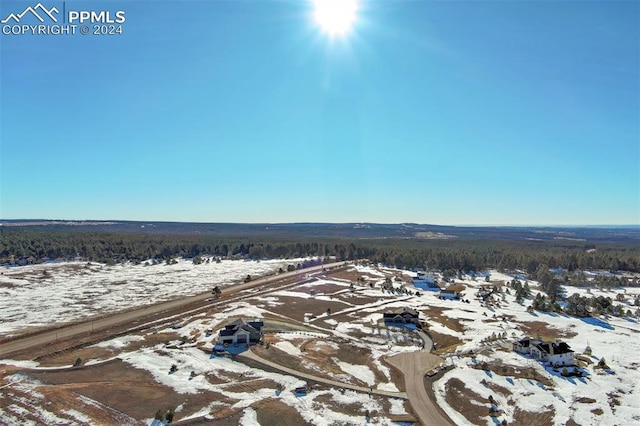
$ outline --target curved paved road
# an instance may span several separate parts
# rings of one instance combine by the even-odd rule
[[[165,302],[142,308],[123,312],[97,318],[83,320],[82,322],[40,332],[30,335],[19,337],[5,341],[0,344],[0,358],[5,358],[9,354],[46,346],[61,340],[87,335],[95,331],[129,323],[137,326],[136,320],[145,317],[157,316],[159,320],[163,313],[168,311],[186,307],[197,302],[201,302],[211,297],[211,293],[203,293],[203,294]],[[278,281],[300,275],[308,274],[343,265],[349,262],[337,262],[329,264],[321,265],[253,280],[247,283],[242,283],[223,288],[224,293],[240,291],[269,284]]]
[[[429,396],[424,383],[424,377],[426,373],[436,367],[442,362],[442,358],[437,356],[423,351],[415,352],[403,353],[387,358],[389,363],[403,372],[405,381],[406,393],[410,401],[412,408],[422,424],[426,426],[436,426],[455,425]]]
[[[429,353],[433,350],[434,345],[432,339],[423,331],[418,329],[416,332],[424,342],[423,351]]]

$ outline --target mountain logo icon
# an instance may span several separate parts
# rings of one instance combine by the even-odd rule
[[[47,17],[55,23],[57,23],[57,19],[54,14],[58,15],[59,10],[55,7],[48,9],[40,3],[38,3],[33,7],[29,6],[22,12],[18,14],[11,13],[4,19],[0,21],[0,23],[5,24],[12,20],[16,23],[19,23],[23,17],[29,13],[31,14],[42,23],[44,23],[45,19],[43,16]]]

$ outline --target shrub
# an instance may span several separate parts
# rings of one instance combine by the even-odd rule
[[[600,359],[597,365],[599,367],[597,368],[605,369],[609,369],[609,367],[606,363],[605,359],[604,357]]]
[[[159,410],[155,413],[154,418],[156,420],[163,421],[165,417],[165,415],[163,411],[161,410]]]
[[[168,423],[172,423],[174,416],[174,409],[172,408],[167,411],[165,418],[166,419]]]

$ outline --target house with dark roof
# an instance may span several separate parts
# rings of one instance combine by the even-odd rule
[[[219,332],[218,344],[223,345],[254,344],[259,342],[262,336],[262,332],[261,330],[264,324],[262,321],[252,321],[246,322],[241,319],[239,319],[227,325]]]
[[[442,299],[452,300],[456,300],[460,299],[460,293],[456,291],[452,290],[441,290],[439,294],[439,298]]]
[[[546,362],[555,366],[569,366],[574,365],[575,352],[571,349],[567,343],[559,341],[551,342],[546,342],[539,339],[533,339],[528,336],[518,341],[512,343],[513,351],[523,354],[529,355],[533,358],[541,362]]]
[[[537,339],[533,339],[529,337],[526,337],[518,341],[512,343],[512,350],[521,354],[525,354],[530,355],[531,353],[531,347],[538,344],[542,343],[542,340]]]
[[[542,342],[531,347],[531,355],[533,358],[543,362],[547,362],[552,365],[557,366],[570,366],[574,365],[575,352],[564,342]]]
[[[420,323],[419,316],[419,312],[411,308],[403,307],[403,308],[385,312],[383,314],[383,321],[391,323],[412,324],[418,325]]]

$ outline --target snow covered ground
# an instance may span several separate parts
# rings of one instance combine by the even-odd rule
[[[205,292],[216,286],[224,287],[244,278],[248,275],[257,276],[277,271],[281,267],[297,263],[302,259],[252,261],[224,260],[220,263],[213,262],[196,265],[190,260],[178,259],[174,265],[159,264],[149,266],[128,264],[109,266],[93,262],[61,262],[19,267],[0,267],[0,304],[4,307],[0,312],[0,335],[6,336],[26,328],[50,325],[53,318],[57,323],[69,322],[85,317],[107,312],[112,312]]]
[[[242,411],[241,424],[256,424],[258,414],[252,404],[272,397],[295,409],[309,423],[322,425],[364,423],[364,412],[369,409],[379,424],[391,424],[390,415],[406,414],[402,401],[391,399],[386,404],[363,393],[327,388],[312,389],[306,397],[296,397],[291,390],[306,383],[302,380],[283,373],[268,372],[225,357],[210,358],[208,351],[216,341],[216,331],[233,318],[280,318],[308,331],[279,332],[271,337],[273,347],[291,357],[300,358],[305,365],[321,374],[320,354],[327,355],[325,367],[337,368],[335,375],[345,382],[361,382],[376,389],[399,391],[383,358],[400,352],[420,350],[422,342],[415,334],[381,324],[383,311],[408,307],[418,310],[433,332],[458,338],[462,343],[445,355],[445,365],[454,367],[433,383],[437,400],[457,425],[467,425],[471,422],[447,402],[447,383],[452,379],[460,379],[468,391],[484,398],[492,394],[501,413],[494,419],[483,413],[479,424],[493,425],[497,421],[518,422],[518,410],[534,413],[552,412],[549,424],[562,425],[571,419],[582,425],[618,424],[625,425],[640,424],[640,409],[637,405],[640,379],[640,325],[636,318],[575,318],[559,314],[525,311],[531,300],[519,306],[512,295],[498,296],[495,304],[489,306],[473,296],[479,288],[488,284],[482,275],[455,280],[456,284],[465,285],[464,298],[470,302],[440,300],[435,292],[422,292],[421,296],[403,293],[393,294],[380,288],[385,274],[399,271],[368,267],[357,267],[375,286],[357,285],[351,292],[349,280],[323,278],[264,296],[247,298],[210,313],[196,316],[178,330],[156,330],[160,332],[177,332],[187,344],[159,344],[128,351],[129,344],[140,341],[141,336],[123,336],[97,345],[122,352],[118,355],[129,365],[148,371],[159,382],[188,397],[208,390],[224,395],[233,409]],[[100,306],[118,306],[105,300],[120,287],[138,286],[149,298],[157,286],[169,294],[175,290],[190,294],[205,291],[218,282],[223,284],[258,272],[248,267],[276,269],[287,262],[234,262],[194,266],[184,261],[176,265],[108,267],[94,264],[86,272],[83,266],[74,272],[63,269],[58,274],[50,267],[49,284],[65,279],[75,284],[68,286],[79,293],[82,285],[106,288]],[[586,377],[564,377],[557,371],[510,350],[511,341],[522,336],[527,328],[534,328],[542,333],[559,335],[579,354],[589,345],[593,364],[585,367]],[[33,297],[41,284],[34,278],[43,274],[41,268],[27,267],[28,274],[14,275],[14,270],[6,270],[2,281],[24,286]],[[316,300],[322,313],[327,302],[340,303],[343,307],[305,322],[301,321],[306,309],[312,308]],[[255,380],[268,380],[272,385],[254,389],[230,387],[229,376],[250,384]],[[300,301],[302,312],[287,311],[281,299]],[[190,417],[203,416],[220,408],[220,402],[213,402]],[[57,315],[61,302],[50,304],[45,304],[41,315]],[[495,283],[512,280],[511,276],[490,270],[490,277]],[[533,370],[542,381],[517,376],[514,371]],[[605,358],[610,370],[593,369],[601,358]],[[358,405],[358,413],[345,413],[341,405]],[[492,372],[475,367],[484,362],[497,367]],[[415,289],[409,283],[393,282],[396,289],[402,285],[413,293]],[[350,358],[339,359],[340,348],[350,351]],[[228,278],[212,281],[223,270],[228,271]],[[320,288],[331,288],[331,294],[320,294]],[[178,371],[168,374],[172,364],[178,365]],[[82,413],[67,413],[69,417],[81,418]],[[489,404],[479,403],[486,412]],[[108,280],[115,273],[120,278]]]
[[[457,424],[469,424],[468,420],[445,401],[445,385],[452,378],[460,378],[468,389],[484,398],[491,393],[502,412],[496,419],[514,423],[516,408],[531,412],[554,411],[553,424],[564,425],[570,418],[582,425],[618,424],[623,425],[640,424],[640,409],[637,404],[640,380],[640,325],[636,318],[576,318],[554,313],[527,313],[525,307],[532,301],[525,301],[524,306],[516,304],[514,295],[506,295],[499,307],[481,307],[479,301],[471,299],[476,287],[487,283],[467,279],[456,281],[467,286],[466,294],[471,303],[443,312],[447,317],[465,320],[465,331],[454,335],[466,342],[457,349],[460,354],[470,351],[476,353],[475,360],[468,356],[450,356],[446,364],[456,366],[435,384],[437,401]],[[523,337],[522,326],[534,322],[544,322],[550,330],[556,330],[567,337],[559,339],[568,343],[576,353],[581,354],[587,346],[591,347],[593,364],[585,368],[586,377],[563,377],[560,373],[532,359],[509,350],[514,336]],[[504,365],[522,369],[534,368],[537,374],[549,380],[553,385],[545,387],[535,380],[502,375],[473,368],[474,364],[482,362],[500,366]],[[612,298],[624,288],[610,291],[592,290],[592,295],[604,295]],[[481,341],[495,333],[503,333],[507,337],[488,344]],[[592,367],[603,357],[610,369],[606,372]],[[505,394],[490,389],[494,384],[506,388]],[[509,278],[492,271],[491,278],[498,280]],[[576,292],[587,293],[573,287],[567,287],[568,295]],[[506,315],[508,320],[491,322],[494,314],[499,319]],[[453,302],[436,301],[433,305],[445,306]],[[493,425],[495,420],[485,415],[487,425]],[[638,289],[626,289],[627,294],[635,293]],[[447,328],[441,325],[435,330],[442,332]]]

